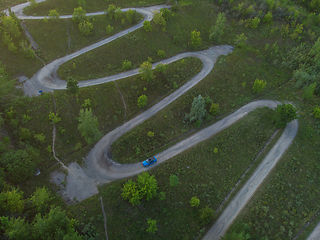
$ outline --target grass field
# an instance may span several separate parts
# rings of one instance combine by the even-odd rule
[[[25,0],[0,0],[0,11],[5,9],[9,7],[11,7],[17,5],[21,3],[28,2]]]
[[[136,24],[143,17],[138,13],[135,20],[131,25],[127,21],[123,24],[119,21],[114,19],[110,20],[106,15],[101,15],[90,18],[94,26],[92,34],[88,36],[82,36],[78,28],[78,24],[71,19],[65,20],[66,19],[61,19],[45,22],[41,20],[25,20],[28,29],[39,46],[40,50],[38,53],[41,58],[47,63],[53,60],[71,53],[84,47],[92,44],[130,27]],[[115,28],[113,34],[106,34],[106,28],[109,25]],[[70,38],[70,44],[69,41],[69,36]]]
[[[319,184],[319,155],[320,139],[319,135],[320,129],[320,122],[315,120],[313,116],[311,104],[319,104],[319,99],[299,101],[301,98],[301,93],[291,92],[293,82],[289,82],[283,87],[268,95],[279,100],[295,99],[294,104],[299,108],[299,130],[295,140],[284,157],[280,161],[275,169],[261,188],[258,194],[256,194],[237,221],[247,223],[250,228],[250,234],[252,238],[266,237],[276,239],[293,239],[304,226],[319,210],[319,192],[318,188]],[[299,239],[304,239],[308,234],[304,234]],[[309,233],[313,230],[309,227]]]
[[[191,90],[189,91],[167,107],[152,117],[144,124],[138,126],[117,140],[112,146],[113,159],[121,163],[131,163],[139,161],[149,156],[153,155],[155,151],[162,150],[173,141],[180,141],[185,134],[193,130],[197,130],[194,124],[185,119],[185,115],[189,113],[193,98],[200,94],[204,97],[208,97],[215,103],[220,104],[220,112],[216,117],[210,116],[209,111],[210,104],[206,106],[207,113],[207,117],[204,121],[205,125],[211,124],[226,115],[258,97],[265,98],[252,92],[253,81],[257,78],[266,80],[267,84],[266,88],[262,94],[271,90],[288,80],[288,75],[280,69],[274,67],[262,59],[260,55],[240,49],[235,49],[235,51],[227,56],[220,57],[211,73]],[[154,132],[154,137],[147,137],[149,131]],[[241,86],[243,82],[247,82],[245,87]]]
[[[60,15],[67,14],[72,14],[74,9],[79,7],[78,0],[68,0],[67,2],[63,0],[48,0],[39,4],[36,8],[27,7],[24,11],[25,14],[30,15],[38,15],[43,16],[48,15],[49,10],[56,9]],[[93,12],[106,10],[111,3],[117,6],[122,8],[131,7],[142,7],[154,5],[161,4],[169,2],[165,0],[129,0],[131,1],[125,0],[101,0],[89,1],[87,0],[86,3],[85,10],[88,12]]]
[[[271,110],[263,108],[253,112],[236,124],[185,152],[151,170],[149,174],[154,174],[159,186],[158,192],[165,192],[165,200],[161,201],[157,198],[149,202],[145,201],[140,205],[134,207],[121,197],[122,184],[127,180],[118,180],[98,188],[103,199],[108,219],[108,229],[109,239],[194,239],[203,226],[199,221],[199,209],[208,206],[215,211],[246,169],[252,162],[258,153],[274,132],[275,128],[271,121],[270,114]],[[95,219],[99,211],[90,212],[93,203],[96,197],[91,200],[87,200],[79,204],[77,215],[79,219],[86,217]],[[146,219],[151,218],[157,220],[158,231],[153,235],[145,232],[147,226]],[[197,196],[200,200],[200,206],[196,208],[191,208],[189,202],[192,196]],[[173,174],[179,178],[179,185],[175,187],[169,185],[169,178]],[[213,148],[218,148],[218,153],[213,152]],[[97,225],[101,227],[101,222],[97,221]],[[136,180],[136,176],[130,179]]]
[[[119,81],[117,83],[126,103],[126,114],[127,118],[125,120],[125,111],[122,99],[114,82],[106,83],[101,85],[83,88],[79,89],[78,97],[70,94],[66,91],[56,91],[55,95],[59,116],[63,119],[57,124],[58,130],[58,134],[56,148],[58,155],[64,158],[75,152],[75,148],[78,143],[83,147],[87,145],[81,137],[80,133],[77,129],[78,123],[77,119],[82,105],[85,99],[90,99],[93,112],[98,118],[101,132],[105,134],[120,125],[126,120],[130,119],[141,110],[137,106],[137,101],[138,97],[144,94],[148,97],[148,104],[147,109],[155,101],[162,98],[174,90],[173,85],[173,78],[177,88],[192,78],[202,67],[202,62],[198,59],[192,58],[188,58],[168,65],[167,74],[157,74],[155,78],[149,82],[142,80],[139,76],[127,78]],[[73,106],[71,110],[69,106]]]

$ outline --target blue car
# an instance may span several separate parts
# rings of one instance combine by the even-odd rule
[[[156,156],[155,158],[154,156],[147,159],[148,160],[143,161],[143,166],[146,167],[156,162],[157,162]]]

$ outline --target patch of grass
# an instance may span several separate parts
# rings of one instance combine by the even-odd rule
[[[235,110],[258,97],[265,98],[252,92],[253,83],[256,78],[260,78],[267,81],[267,85],[264,91],[268,92],[287,80],[288,76],[283,70],[275,68],[253,52],[249,52],[242,49],[237,49],[226,57],[220,57],[217,62],[212,72],[192,89],[178,99],[167,107],[149,119],[143,124],[135,128],[118,139],[112,146],[112,151],[115,160],[121,163],[131,163],[140,161],[148,155],[159,149],[164,149],[166,145],[187,133],[196,129],[194,124],[185,119],[185,115],[189,113],[193,98],[200,94],[204,97],[208,97],[215,103],[220,104],[220,112],[219,117],[226,115],[231,111]],[[219,118],[208,116],[205,120],[205,125],[211,124]],[[151,138],[146,135],[150,131],[154,132],[155,136]],[[245,80],[247,83],[246,88],[241,85]],[[209,110],[210,103],[207,107],[207,114]]]
[[[319,210],[319,191],[318,189],[320,176],[319,171],[320,166],[318,161],[319,157],[319,147],[320,139],[319,135],[320,129],[320,123],[313,118],[312,113],[312,105],[309,103],[319,104],[319,98],[309,101],[300,101],[302,94],[292,91],[294,81],[290,81],[282,87],[271,93],[269,95],[280,100],[296,99],[293,103],[299,108],[299,130],[292,145],[265,182],[260,188],[237,221],[244,222],[248,224],[251,230],[250,237],[257,238],[265,237],[279,239],[286,239],[295,237],[304,226]],[[313,231],[309,227],[309,232]]]
[[[56,9],[60,15],[67,14],[72,14],[74,9],[75,8],[79,7],[78,0],[67,0],[69,1],[61,0],[48,0],[44,2],[39,3],[37,8],[33,8],[29,7],[25,8],[24,13],[27,15],[38,15],[43,16],[48,15],[49,10]],[[130,7],[141,7],[155,5],[159,4],[163,4],[167,1],[163,0],[129,0],[131,1],[125,0],[101,0],[91,1],[87,0],[85,10],[88,12],[94,12],[106,10],[111,3],[115,5],[123,8]]]
[[[0,0],[0,11],[9,8],[7,7],[11,7],[17,5],[21,3],[28,2],[25,0]]]
[[[138,68],[144,61],[148,60],[148,57],[152,58],[152,63],[161,60],[157,53],[159,49],[163,50],[166,54],[166,59],[179,53],[188,51],[191,48],[188,48],[191,36],[191,31],[195,30],[199,30],[202,35],[204,44],[198,50],[206,49],[212,45],[207,36],[214,17],[208,10],[208,4],[193,4],[193,5],[182,7],[180,11],[169,18],[165,33],[157,26],[152,21],[153,32],[147,32],[141,28],[111,43],[89,52],[78,57],[73,60],[78,68],[77,71],[72,71],[72,62],[66,62],[58,68],[58,73],[61,78],[66,79],[69,75],[77,79],[82,80],[102,77],[108,75],[112,75],[116,73],[123,72],[122,66],[123,60],[128,60],[132,62],[134,68]],[[176,45],[173,41],[174,36],[179,36],[179,40]],[[199,11],[203,11],[206,13],[198,15]]]
[[[100,124],[100,129],[104,135],[123,123],[125,119],[125,111],[122,99],[114,82],[111,82],[95,86],[80,88],[77,96],[72,95],[67,91],[58,91],[54,92],[58,110],[58,113],[62,120],[56,124],[58,130],[57,135],[56,150],[59,155],[64,158],[87,146],[87,145],[77,128],[79,112],[85,99],[90,99],[94,115],[97,116]],[[198,59],[192,58],[188,58],[168,65],[167,74],[155,74],[156,78],[148,82],[138,77],[131,77],[118,81],[117,83],[126,103],[127,119],[131,118],[141,110],[137,106],[137,100],[140,95],[144,94],[148,96],[148,104],[150,104],[172,91],[173,78],[178,87],[195,75],[202,67],[202,62]],[[80,143],[81,145],[80,149],[76,150],[76,145]]]
[[[140,205],[134,207],[121,197],[121,187],[126,180],[118,180],[98,188],[103,198],[108,220],[108,233],[110,238],[115,239],[172,239],[182,239],[186,237],[193,239],[202,227],[200,222],[199,209],[208,206],[215,211],[246,169],[251,163],[261,148],[274,132],[275,128],[271,121],[270,110],[265,107],[252,112],[234,125],[192,148],[155,168],[150,170],[150,174],[154,174],[158,182],[159,192],[165,192],[165,200],[161,201],[157,198],[149,202],[145,201]],[[147,223],[147,217],[157,220],[158,231],[152,236],[146,233]],[[196,195],[200,200],[199,208],[190,207],[190,198]],[[171,187],[169,179],[172,174],[179,177],[179,186]],[[84,203],[80,203],[80,209],[90,207]],[[213,148],[218,148],[220,153],[214,153]],[[179,226],[189,226],[186,231]],[[80,210],[79,217],[84,213]],[[93,212],[90,217],[96,217]],[[135,180],[136,176],[129,179]]]
[[[109,25],[114,28],[114,34],[128,28],[137,23],[142,16],[138,13],[133,24],[126,23],[122,24],[121,21],[111,20],[105,15],[101,15],[90,17],[90,22],[93,22],[94,27],[92,35],[86,36],[81,35],[77,24],[71,19],[66,19],[50,20],[46,23],[42,20],[25,20],[28,29],[39,46],[38,55],[46,62],[50,62],[55,59],[66,55],[110,36],[106,32],[106,27]],[[71,60],[71,66],[74,71],[79,71],[79,68],[73,68]],[[69,36],[70,38],[70,47],[68,47],[69,43]]]

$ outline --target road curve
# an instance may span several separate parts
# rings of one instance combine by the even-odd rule
[[[160,62],[165,63],[169,63],[185,57],[191,56],[199,58],[203,63],[203,68],[194,78],[157,104],[106,135],[99,141],[91,151],[86,159],[87,169],[84,169],[86,175],[92,179],[115,179],[122,178],[134,175],[150,169],[182,152],[219,132],[228,127],[246,115],[251,111],[257,108],[266,106],[270,108],[275,108],[279,102],[268,100],[255,101],[248,104],[216,123],[198,132],[192,136],[180,142],[166,150],[156,155],[158,162],[153,166],[148,168],[144,168],[141,163],[123,165],[115,163],[108,156],[108,150],[110,150],[111,144],[121,136],[146,120],[155,114],[189,90],[210,73],[217,58],[221,55],[226,55],[232,51],[233,47],[225,45],[212,47],[205,51],[184,53]],[[203,239],[218,239],[223,236],[240,211],[247,203],[251,197],[291,144],[298,130],[298,121],[296,120],[288,124],[283,134],[244,186],[239,192],[210,230],[206,234]],[[40,70],[32,79],[34,85],[41,88],[45,91],[52,91],[56,89],[66,89],[66,82],[53,77],[55,72],[61,64],[89,51],[99,47],[141,27],[142,27],[142,22],[135,26],[106,39],[66,56],[52,62]],[[80,87],[84,87],[99,84],[106,82],[113,81],[138,74],[138,69],[108,77],[80,82]],[[12,8],[13,11],[22,19],[42,19],[45,17],[23,16],[22,9],[30,3],[25,3]],[[141,9],[136,8],[137,12],[142,13],[146,20],[151,20],[153,16],[152,12],[165,6],[155,6],[157,7]],[[70,15],[60,17],[63,18],[70,18]]]

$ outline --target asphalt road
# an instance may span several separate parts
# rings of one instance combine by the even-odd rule
[[[96,193],[96,190],[91,188],[100,182],[132,176],[155,167],[174,156],[203,141],[233,124],[253,110],[260,107],[267,106],[274,109],[279,102],[268,100],[255,101],[248,104],[216,123],[196,133],[192,136],[180,142],[168,149],[156,155],[158,162],[152,166],[148,168],[143,167],[141,163],[122,165],[114,162],[108,158],[108,151],[112,143],[125,133],[137,126],[155,114],[189,90],[210,73],[217,58],[221,55],[227,55],[233,50],[232,46],[216,46],[204,51],[184,53],[168,59],[161,61],[161,63],[169,63],[185,57],[198,57],[203,63],[203,68],[194,78],[167,97],[152,107],[106,135],[99,141],[91,151],[86,160],[87,168],[82,171],[78,166],[74,167],[70,166],[69,174],[73,179],[67,189],[75,189],[83,195],[88,196]],[[218,239],[224,234],[240,211],[248,202],[251,197],[268,174],[273,168],[292,142],[298,130],[298,121],[296,120],[288,124],[283,134],[244,186],[232,201],[214,225],[207,233],[203,239]],[[31,79],[30,84],[37,90],[51,91],[66,88],[66,81],[55,79],[53,74],[61,64],[78,56],[110,42],[126,34],[142,27],[142,22],[135,26],[121,32],[113,36],[54,61],[44,67]],[[93,80],[83,81],[79,83],[80,87],[84,87],[117,80],[138,74],[138,69],[111,76]],[[148,8],[135,8],[136,11],[144,15],[145,20],[151,20],[153,16],[153,11],[168,6],[156,6]],[[11,8],[20,19],[42,19],[45,17],[23,16],[22,9],[29,4],[27,3]],[[103,14],[103,12],[87,14],[92,15]],[[70,15],[60,17],[67,18],[73,17]],[[90,194],[83,194],[88,190]],[[154,67],[159,63],[155,63]]]

